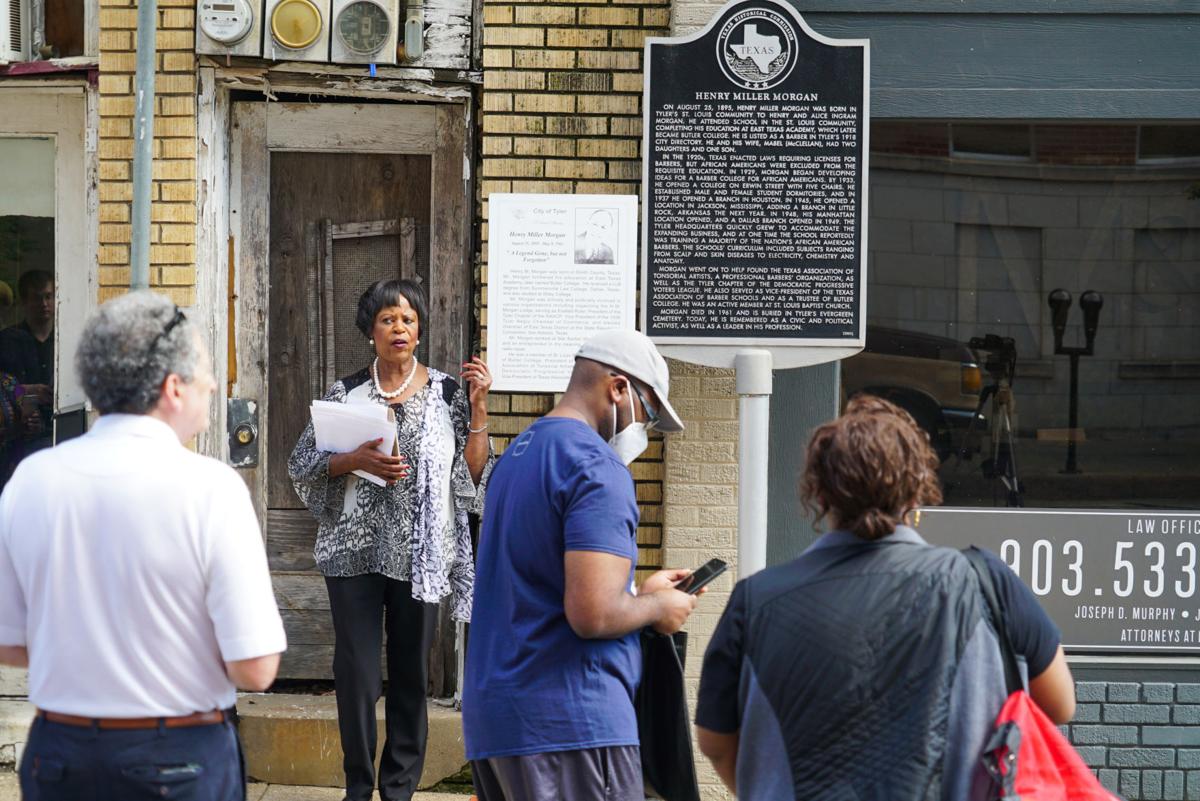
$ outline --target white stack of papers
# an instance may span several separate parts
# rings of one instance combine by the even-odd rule
[[[374,403],[344,403],[314,400],[311,405],[311,415],[314,427],[316,449],[333,453],[346,453],[354,451],[365,442],[382,439],[376,450],[383,454],[398,455],[395,418],[391,409]],[[386,480],[361,470],[354,470],[353,474],[380,486],[385,486]]]

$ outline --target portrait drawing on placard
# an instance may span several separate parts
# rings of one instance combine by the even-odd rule
[[[574,260],[576,264],[598,264],[611,265],[615,263],[615,254],[618,236],[617,216],[614,209],[602,208],[582,208],[576,210],[575,229],[575,256]]]

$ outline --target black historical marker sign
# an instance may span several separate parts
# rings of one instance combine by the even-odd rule
[[[997,553],[1031,589],[1062,633],[1062,644],[1068,651],[1163,655],[1200,652],[1200,515],[1195,512],[959,509],[939,508],[923,511],[919,533],[930,543],[959,548],[976,545]]]
[[[861,345],[864,323],[868,85],[868,49],[866,40],[830,40],[810,30],[791,6],[771,0],[745,0],[728,4],[705,30],[690,38],[648,40],[646,48],[643,241],[643,331],[664,344]]]

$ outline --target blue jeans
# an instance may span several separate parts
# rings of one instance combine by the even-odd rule
[[[245,782],[240,745],[235,728],[229,723],[189,727],[136,730],[107,730],[49,722],[39,717],[32,725],[20,766],[20,783],[23,801],[126,801],[176,799],[191,801],[245,801]]]

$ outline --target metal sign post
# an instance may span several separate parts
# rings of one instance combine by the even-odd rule
[[[750,575],[766,567],[767,542],[769,429],[770,401],[773,380],[771,351],[762,349],[741,350],[735,355],[736,387],[739,398],[739,443],[738,577]]]

